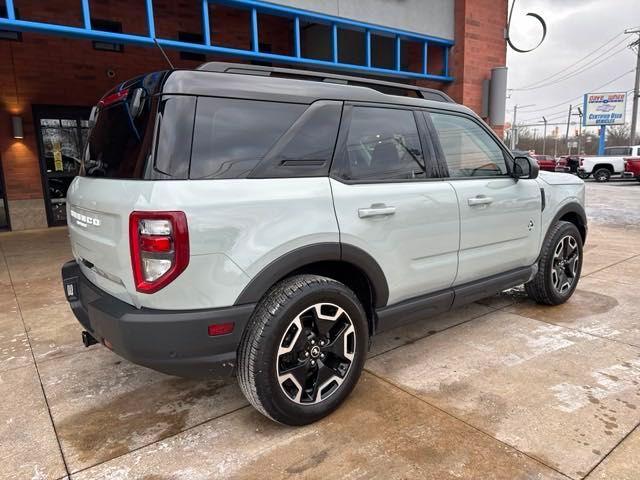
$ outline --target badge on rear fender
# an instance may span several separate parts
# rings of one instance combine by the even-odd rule
[[[93,217],[78,213],[72,209],[70,209],[70,216],[75,219],[77,225],[81,226],[81,227],[85,228],[90,225],[93,226],[100,226],[101,222],[97,217]]]

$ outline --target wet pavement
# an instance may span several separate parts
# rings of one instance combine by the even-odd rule
[[[71,256],[65,228],[0,235],[0,477],[11,479],[136,479],[293,478],[404,479],[408,478],[557,479],[640,479],[640,307],[637,287],[640,277],[640,184],[625,182],[602,185],[587,183],[590,230],[585,252],[584,275],[574,296],[567,304],[552,308],[535,305],[518,288],[443,315],[387,332],[374,341],[362,379],[344,406],[323,421],[299,429],[274,424],[249,407],[232,379],[196,381],[167,376],[126,362],[100,345],[84,348],[80,340],[81,330],[64,301],[58,269]]]

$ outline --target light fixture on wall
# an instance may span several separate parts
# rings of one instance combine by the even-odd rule
[[[24,138],[22,117],[16,116],[12,117],[13,134],[13,138],[18,139],[22,139]]]

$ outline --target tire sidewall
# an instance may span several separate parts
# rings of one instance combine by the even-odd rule
[[[576,289],[580,279],[583,261],[583,248],[581,235],[577,228],[571,223],[566,222],[559,228],[549,240],[548,248],[546,253],[549,257],[545,263],[545,267],[543,272],[548,295],[552,298],[554,304],[558,304],[563,303],[571,297]],[[567,235],[573,236],[577,242],[579,255],[579,263],[575,279],[570,289],[564,294],[560,294],[554,287],[552,282],[553,256],[559,241]]]
[[[601,168],[595,172],[594,173],[594,178],[596,182],[603,183],[609,181],[610,177],[610,173],[609,170]]]
[[[337,408],[351,392],[358,380],[366,359],[368,340],[368,329],[366,316],[362,307],[353,293],[344,286],[334,283],[313,285],[306,291],[299,291],[277,311],[272,327],[265,338],[267,342],[257,359],[256,391],[264,403],[271,403],[267,407],[276,411],[275,419],[291,425],[311,423],[325,416]],[[354,358],[346,378],[336,391],[325,400],[317,404],[309,405],[300,405],[288,398],[282,390],[277,379],[277,354],[280,340],[296,315],[317,303],[331,303],[343,308],[350,318],[355,329],[356,337],[356,346]]]

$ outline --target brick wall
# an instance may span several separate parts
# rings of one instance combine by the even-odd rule
[[[124,46],[124,53],[95,51],[91,41],[28,33],[24,33],[22,42],[0,41],[0,150],[9,201],[40,200],[43,196],[32,105],[90,106],[95,104],[102,94],[121,81],[149,71],[165,69],[166,65],[159,51],[146,47]],[[445,89],[454,99],[480,112],[481,106],[482,80],[490,75],[491,67],[505,65],[506,49],[503,33],[506,22],[506,0],[456,0],[456,43],[450,55],[451,73],[457,80]],[[201,33],[199,1],[154,0],[157,35],[176,39],[179,31]],[[81,26],[82,18],[79,1],[61,0],[14,0],[21,19]],[[246,49],[250,46],[249,14],[211,4],[212,40],[223,45]],[[124,33],[145,34],[147,29],[144,2],[127,0],[91,0],[92,17],[121,22]],[[261,43],[269,43],[273,53],[292,53],[292,22],[272,17],[260,18]],[[13,140],[11,133],[11,115],[23,117],[25,140]],[[407,48],[410,69],[419,71],[421,67],[421,54],[419,46],[410,44]],[[429,52],[431,72],[438,72],[442,67],[442,49],[430,48]],[[168,54],[176,67],[194,68],[199,62],[179,59],[179,52],[168,50]],[[420,82],[436,88],[442,88],[442,83]],[[209,55],[206,60],[233,60]],[[112,79],[106,73],[110,70],[116,74]]]
[[[507,20],[507,0],[455,0],[455,45],[452,49],[450,60],[451,75],[457,80],[445,90],[454,100],[467,106],[480,114],[482,106],[482,88],[483,80],[490,78],[492,68],[506,65],[506,42],[504,36]],[[496,130],[501,130],[501,126],[497,126]]]

